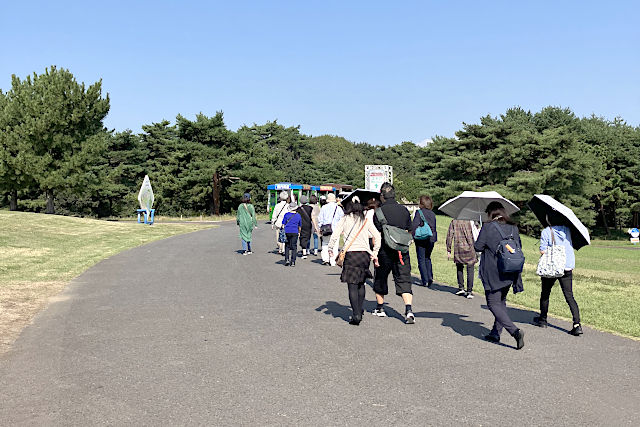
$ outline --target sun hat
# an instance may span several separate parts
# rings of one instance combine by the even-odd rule
[[[296,211],[298,208],[298,206],[296,202],[292,202],[288,204],[288,209],[291,211]]]
[[[336,202],[336,195],[333,193],[329,193],[326,199],[328,203],[331,203]]]
[[[309,198],[305,195],[302,195],[300,198],[300,200],[301,204],[305,204],[309,202]]]

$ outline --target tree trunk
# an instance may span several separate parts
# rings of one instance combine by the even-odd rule
[[[18,209],[18,201],[17,190],[11,190],[10,195],[10,211],[17,211]]]
[[[610,237],[610,232],[609,227],[608,227],[605,213],[604,208],[600,200],[600,196],[596,196],[599,206],[599,210],[601,214],[604,226],[606,231],[607,237]]]
[[[221,178],[219,172],[216,171],[213,175],[212,181],[213,189],[213,207],[214,215],[220,215],[220,204],[221,182]]]
[[[46,209],[45,213],[48,214],[53,214],[55,213],[54,208],[54,194],[53,190],[46,190]]]

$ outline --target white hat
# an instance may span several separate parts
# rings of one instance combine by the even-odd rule
[[[336,202],[336,195],[333,193],[329,193],[326,199],[328,203],[331,203]]]

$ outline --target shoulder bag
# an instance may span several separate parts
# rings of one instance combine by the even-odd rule
[[[550,228],[552,243],[541,256],[536,269],[536,274],[544,278],[556,278],[561,277],[565,274],[566,258],[566,253],[564,245],[557,245],[555,239],[553,228],[549,227]]]
[[[410,232],[404,229],[395,226],[389,225],[381,208],[377,208],[375,212],[379,222],[382,224],[382,227],[384,242],[387,246],[393,250],[396,250],[402,253],[407,253],[412,242],[413,238]]]
[[[422,225],[415,230],[414,237],[415,240],[424,240],[428,239],[433,235],[432,231],[423,214],[420,208],[418,211],[422,221]]]
[[[364,228],[368,220],[369,219],[365,219],[363,224],[357,233],[354,238],[346,247],[341,250],[339,255],[336,260],[336,264],[341,267],[343,266],[346,253],[352,244],[358,237],[361,232]],[[354,224],[345,241],[349,241],[349,237],[355,226],[355,224]]]
[[[336,214],[338,206],[336,205],[333,216],[332,217],[331,223],[327,224],[323,224],[320,228],[321,234],[324,236],[328,236],[332,234],[332,224]]]

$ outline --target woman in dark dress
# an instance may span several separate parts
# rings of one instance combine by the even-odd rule
[[[300,234],[300,245],[302,249],[302,259],[307,259],[308,253],[308,248],[313,229],[312,222],[313,207],[308,204],[309,200],[306,195],[302,195],[300,198],[301,205],[298,209],[298,213],[300,214],[302,222]]]
[[[486,209],[490,222],[484,224],[474,246],[476,251],[481,253],[479,273],[485,292],[488,307],[494,316],[495,320],[490,334],[486,335],[485,339],[492,342],[499,342],[502,329],[506,329],[516,340],[516,348],[521,349],[524,345],[524,331],[516,327],[508,314],[506,300],[509,289],[513,286],[514,293],[523,291],[521,273],[503,273],[499,271],[496,250],[503,239],[500,232],[495,228],[499,227],[503,234],[507,236],[512,235],[517,243],[521,248],[521,242],[518,230],[516,226],[507,215],[502,204],[498,202],[491,202]]]
[[[432,210],[433,204],[432,199],[426,195],[421,195],[419,201],[419,210],[415,212],[412,227],[413,232],[423,224],[422,216],[424,216],[433,234],[430,238],[423,240],[414,240],[416,247],[418,265],[423,286],[431,287],[433,283],[433,275],[431,257],[435,242],[437,241],[436,220],[436,216]]]

